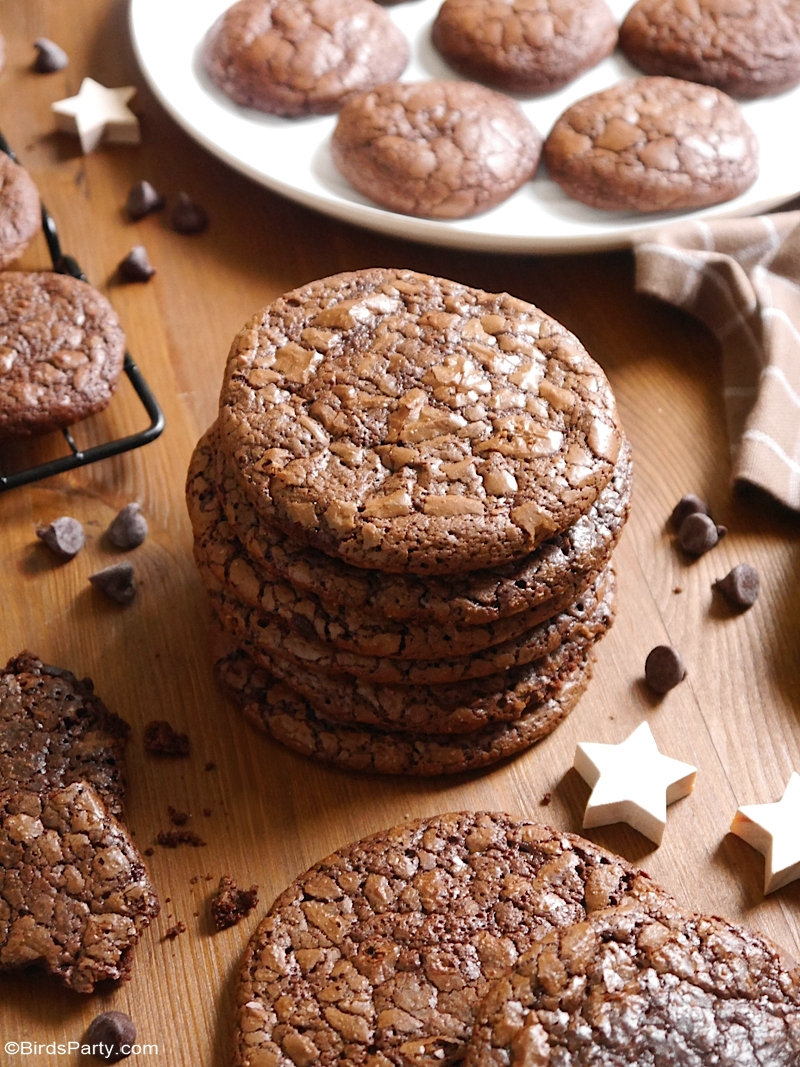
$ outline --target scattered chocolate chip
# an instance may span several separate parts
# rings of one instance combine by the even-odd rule
[[[188,756],[190,747],[188,734],[176,732],[169,722],[165,720],[152,720],[145,725],[143,737],[145,750],[153,754],[169,756],[183,757]]]
[[[89,576],[90,583],[102,593],[119,604],[128,604],[133,600],[136,594],[133,567],[129,562],[119,562]]]
[[[685,677],[686,671],[681,657],[677,650],[667,645],[661,645],[653,648],[648,655],[645,662],[645,679],[650,688],[660,694],[664,694],[674,687]]]
[[[93,1046],[93,1055],[105,1062],[114,1063],[130,1055],[130,1050],[135,1043],[137,1031],[133,1020],[126,1014],[120,1011],[112,1010],[98,1015],[90,1024],[85,1035],[85,1044]]]
[[[258,885],[253,885],[247,890],[240,889],[229,876],[222,876],[219,881],[218,889],[210,899],[210,910],[212,919],[217,930],[225,929],[234,925],[247,916],[258,903]]]
[[[671,523],[676,530],[679,529],[684,519],[691,514],[708,514],[709,510],[706,502],[698,496],[694,494],[685,494],[678,502],[672,511],[670,519]]]
[[[45,526],[36,527],[36,536],[41,539],[46,546],[57,555],[66,559],[71,559],[82,549],[85,543],[85,537],[83,527],[79,521],[69,516],[61,516]]]
[[[682,548],[688,553],[695,556],[699,556],[714,547],[727,530],[724,526],[719,526],[706,514],[699,512],[688,514],[683,520],[678,531],[678,541]]]
[[[200,234],[208,228],[209,222],[206,211],[189,197],[185,192],[178,192],[177,201],[171,213],[171,222],[173,229],[179,233],[189,235]]]
[[[760,581],[758,573],[753,566],[747,563],[742,563],[735,566],[725,577],[714,582],[712,587],[724,596],[727,601],[733,606],[743,610],[752,606],[758,597],[760,586]]]
[[[33,69],[38,73],[51,73],[64,69],[68,64],[68,56],[62,48],[49,39],[43,37],[36,40],[34,44],[37,54],[33,63]]]
[[[118,264],[118,272],[120,277],[125,280],[135,282],[147,282],[156,272],[150,261],[144,245],[136,245],[130,251]]]
[[[182,921],[178,921],[165,932],[162,939],[169,940],[173,940],[178,936],[186,932],[186,924]]]
[[[194,847],[203,847],[207,844],[199,835],[189,830],[171,830],[167,831],[159,831],[156,837],[156,843],[162,847],[175,848],[185,844]]]
[[[148,534],[148,524],[137,501],[124,506],[110,524],[106,532],[109,539],[115,546],[121,549],[131,549],[142,544]]]
[[[133,185],[129,191],[125,207],[126,212],[132,220],[137,221],[149,214],[153,213],[163,208],[165,204],[165,199],[148,181],[142,180]]]

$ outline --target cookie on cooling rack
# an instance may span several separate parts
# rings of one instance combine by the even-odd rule
[[[68,426],[106,407],[112,396],[124,364],[125,336],[116,313],[104,295],[82,280],[54,272],[7,272],[0,273],[0,374],[4,383],[0,399],[0,439],[40,434]]]
[[[36,185],[27,171],[4,152],[0,150],[0,269],[4,269],[21,256],[38,230],[41,219],[41,211],[39,195]],[[0,68],[2,65],[2,57],[0,53]]]

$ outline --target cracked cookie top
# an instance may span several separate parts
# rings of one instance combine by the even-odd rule
[[[613,395],[603,371],[570,332],[535,306],[507,294],[494,294],[408,270],[373,268],[320,280],[284,295],[253,317],[235,339],[229,356],[220,398],[219,445],[249,499],[264,517],[298,539],[357,566],[392,572],[454,574],[518,559],[586,513],[613,475],[623,439]]]

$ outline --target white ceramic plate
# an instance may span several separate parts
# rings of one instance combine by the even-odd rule
[[[502,204],[476,218],[446,222],[399,215],[377,207],[351,189],[333,165],[327,146],[335,116],[283,119],[236,106],[210,83],[199,60],[199,46],[207,29],[231,0],[130,0],[130,23],[133,42],[142,72],[165,108],[195,140],[234,168],[276,192],[335,217],[390,235],[451,247],[500,252],[576,252],[626,247],[640,234],[674,216],[600,212],[568,199],[543,171]],[[800,87],[780,95],[741,104],[760,141],[760,177],[746,193],[731,202],[680,217],[706,218],[752,214],[775,206],[800,191],[795,139],[800,93]],[[454,76],[430,43],[430,28],[441,0],[406,0],[386,9],[410,40],[413,55],[403,80]],[[637,72],[617,53],[558,92],[520,101],[530,120],[545,135],[566,106],[580,98]],[[619,18],[628,10],[631,0],[609,0]]]

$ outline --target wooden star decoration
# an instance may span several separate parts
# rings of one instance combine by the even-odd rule
[[[91,78],[85,77],[82,82],[78,94],[53,103],[51,107],[56,119],[56,125],[61,131],[78,134],[84,154],[93,151],[102,141],[133,144],[140,142],[139,120],[127,105],[137,91],[134,87],[107,88]]]
[[[696,776],[696,767],[661,754],[657,747],[649,725],[645,721],[619,744],[578,743],[573,766],[592,789],[585,811],[583,823],[584,828],[601,826],[616,822],[626,822],[656,844],[661,843],[666,823],[666,806],[692,792]]]
[[[730,830],[764,855],[764,895],[770,893],[800,877],[800,774],[793,772],[788,782],[781,800],[777,802],[742,806],[738,808],[731,824]]]

